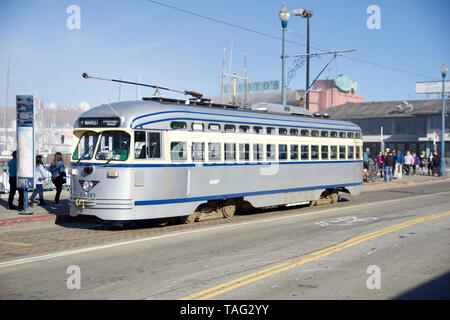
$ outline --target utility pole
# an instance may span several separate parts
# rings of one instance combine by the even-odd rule
[[[8,105],[9,91],[9,87],[10,67],[10,59],[8,55],[8,64],[7,73],[6,92],[6,98],[4,112],[4,118],[5,138],[5,151],[8,150],[8,126],[7,113]]]
[[[226,62],[226,49],[224,49],[224,54],[222,63],[222,67],[221,84],[221,94],[220,103],[223,103],[224,85],[225,74]]]
[[[244,81],[244,100],[243,105],[245,105],[247,103],[248,99],[248,80],[247,65],[247,61],[246,57],[247,57],[245,53],[244,54],[244,76],[245,80]]]

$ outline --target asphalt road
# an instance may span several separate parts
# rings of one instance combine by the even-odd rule
[[[119,226],[106,226],[95,221],[85,221],[50,224],[44,222],[7,227],[0,229],[0,299],[235,299],[240,300],[263,299],[450,299],[450,181],[367,192],[333,205],[328,205],[311,208],[303,207],[262,211],[257,213],[237,215],[229,220],[209,220],[191,225],[174,225],[163,227],[151,227],[147,225]]]

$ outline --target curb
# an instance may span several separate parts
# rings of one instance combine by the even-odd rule
[[[51,214],[42,216],[37,216],[18,218],[0,220],[0,227],[9,226],[16,224],[47,221],[54,222],[58,221],[62,222],[66,220],[69,221],[71,218],[69,214],[60,215]]]
[[[449,177],[438,177],[434,178],[431,178],[423,180],[419,180],[405,181],[404,180],[387,182],[383,181],[376,183],[369,183],[363,184],[363,188],[366,187],[383,186],[398,185],[402,185],[417,184],[427,182],[439,182],[445,180],[450,179]]]
[[[37,216],[18,218],[0,220],[0,227],[3,227],[17,224],[26,223],[47,221],[51,221],[56,222],[56,221],[61,222],[71,221],[73,218],[68,214],[55,215],[57,214],[50,214],[41,216]],[[450,179],[450,177],[435,177],[437,178],[432,178],[424,180],[401,181],[397,181],[389,183],[379,182],[380,183],[363,184],[363,188],[374,187],[379,186],[386,187],[398,185],[403,185],[416,184],[426,182],[430,182],[434,181],[438,182],[443,180]]]

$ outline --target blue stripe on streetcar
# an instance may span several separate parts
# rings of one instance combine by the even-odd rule
[[[300,161],[272,162],[242,163],[205,163],[201,162],[197,163],[165,164],[109,164],[105,167],[109,168],[113,168],[117,167],[122,168],[129,168],[156,167],[192,167],[227,166],[244,166],[267,165],[275,165],[304,164],[319,164],[342,163],[362,163],[362,160],[349,160],[327,161],[316,161],[312,160],[310,161]],[[81,163],[77,164],[72,162],[71,165],[74,167],[83,167],[90,164],[91,165],[98,167],[104,166],[104,163]]]
[[[322,189],[342,187],[357,186],[362,185],[362,181],[357,183],[341,184],[334,185],[330,185],[296,188],[286,189],[270,190],[253,192],[243,193],[230,194],[216,195],[196,197],[187,198],[165,199],[157,200],[153,200],[135,201],[135,206],[158,205],[164,204],[181,203],[211,200],[227,199],[232,198],[253,196],[270,194],[283,193],[295,192]]]
[[[326,130],[347,131],[356,132],[360,132],[360,130],[356,130],[348,128],[322,127],[300,126],[284,124],[270,124],[250,122],[240,121],[235,121],[219,120],[215,119],[211,120],[211,119],[187,118],[181,117],[175,118],[169,118],[156,120],[143,123],[135,126],[134,129],[142,129],[144,125],[151,124],[161,122],[165,122],[175,120],[205,121],[212,122],[230,123],[239,124],[259,125],[260,126],[264,125],[267,126],[280,126],[294,128],[304,128],[311,129]],[[316,137],[319,138],[326,138],[324,137]],[[314,124],[313,122],[309,124]]]
[[[229,114],[212,113],[204,112],[199,112],[180,110],[175,111],[166,111],[153,113],[140,116],[133,119],[130,125],[131,129],[135,121],[143,118],[162,114],[173,113],[186,113],[208,115],[227,117],[244,118],[249,118],[262,120],[269,121],[292,122],[303,123],[330,124],[338,126],[355,127],[358,126],[352,123],[346,124],[337,121],[329,120],[327,122],[317,121],[296,120],[280,119],[275,119],[260,117],[252,116],[248,116]],[[205,121],[213,122],[217,120],[211,119],[206,119]],[[270,124],[258,123],[256,124],[263,125],[268,125]],[[235,122],[233,121],[223,121],[226,122]],[[282,126],[281,124],[277,124],[277,126]]]

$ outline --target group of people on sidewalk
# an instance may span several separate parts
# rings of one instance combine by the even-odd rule
[[[387,147],[384,153],[380,151],[376,158],[372,157],[370,153],[370,148],[366,148],[366,150],[363,154],[364,164],[364,179],[370,166],[370,162],[375,163],[379,170],[381,179],[384,177],[384,181],[392,181],[393,178],[398,180],[402,179],[403,174],[408,175],[416,175],[420,170],[423,176],[427,170],[428,176],[439,175],[440,163],[440,157],[436,151],[431,153],[427,156],[425,151],[422,151],[420,155],[406,151],[406,156],[399,150],[391,150]]]
[[[52,181],[56,188],[56,192],[54,202],[54,206],[59,206],[59,200],[63,185],[65,182],[65,167],[62,159],[62,155],[60,152],[56,152],[48,169],[45,168],[44,163],[44,158],[41,154],[36,156],[35,174],[35,187],[30,199],[29,200],[29,205],[33,205],[36,197],[39,194],[40,205],[45,205],[43,183],[46,181],[47,171],[50,171],[52,177]],[[13,158],[8,162],[9,172],[9,179],[10,189],[8,201],[8,208],[14,210],[24,210],[24,188],[17,188],[17,151],[13,151],[12,156]],[[19,194],[18,207],[13,205],[13,201],[17,190]]]

